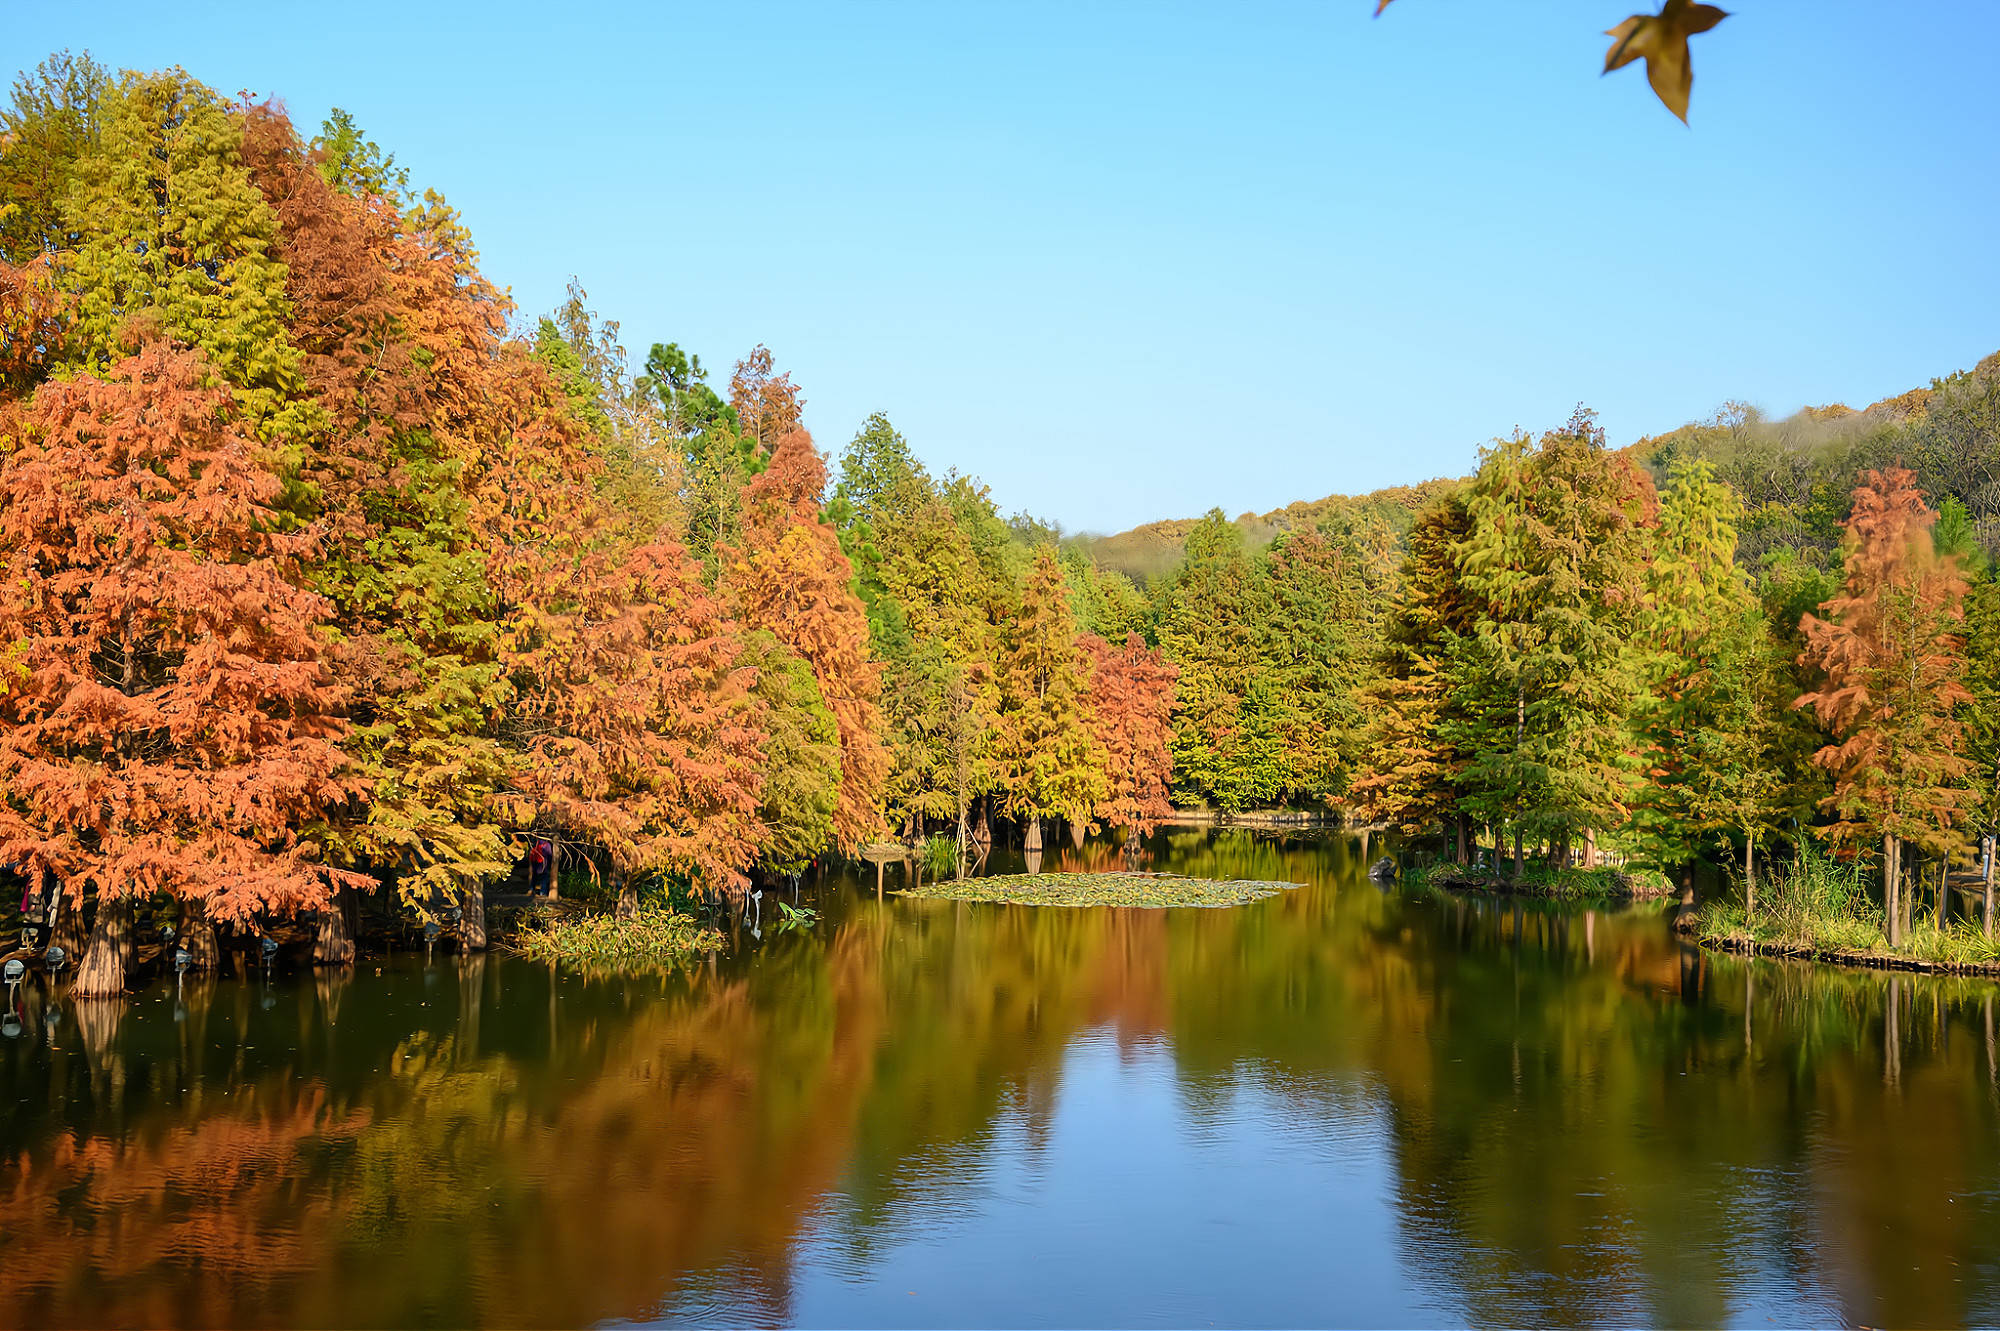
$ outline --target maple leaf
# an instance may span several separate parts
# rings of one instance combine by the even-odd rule
[[[1684,0],[1667,0],[1659,14],[1631,16],[1606,33],[1616,39],[1607,53],[1604,74],[1644,58],[1649,82],[1664,105],[1686,124],[1692,74],[1688,46],[1688,37],[1711,29],[1728,15],[1716,6]]]

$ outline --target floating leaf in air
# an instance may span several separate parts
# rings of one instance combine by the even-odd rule
[[[1665,106],[1686,124],[1692,77],[1687,38],[1710,29],[1728,15],[1718,7],[1685,0],[1667,0],[1658,15],[1634,15],[1606,33],[1616,39],[1606,55],[1605,74],[1643,57],[1651,86]]]

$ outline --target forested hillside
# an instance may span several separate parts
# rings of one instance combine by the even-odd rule
[[[176,897],[195,920],[338,913],[341,894],[387,888],[429,913],[507,875],[534,837],[633,900],[666,884],[729,893],[885,836],[967,843],[1032,828],[1145,830],[1185,802],[1233,810],[1287,803],[1449,836],[1462,855],[1475,834],[1564,862],[1608,844],[1672,867],[1779,839],[1947,859],[1993,825],[2000,722],[1996,375],[1986,366],[1857,414],[1836,407],[1770,423],[1745,409],[1613,452],[1585,410],[1550,432],[1492,442],[1471,477],[1091,540],[1001,510],[974,478],[930,472],[885,414],[868,418],[832,462],[803,427],[803,393],[765,347],[747,349],[724,380],[675,343],[633,357],[577,286],[559,310],[524,316],[483,272],[463,219],[340,112],[306,130],[276,101],[230,100],[181,70],[117,75],[66,54],[21,77],[0,129],[0,620],[0,857],[78,920],[96,902],[93,984],[114,986],[132,901]]]

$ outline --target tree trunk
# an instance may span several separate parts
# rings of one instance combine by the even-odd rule
[[[215,927],[204,901],[197,899],[189,901],[183,914],[179,946],[188,952],[190,969],[204,971],[216,969],[220,963],[220,951]]]
[[[1456,856],[1458,864],[1463,865],[1467,862],[1467,817],[1461,812],[1455,819],[1456,827]]]
[[[955,864],[955,877],[963,875],[969,854],[969,844],[970,840],[967,805],[962,795],[958,802],[957,833],[957,854]]]
[[[620,920],[630,920],[636,916],[638,905],[636,887],[630,876],[621,868],[613,868],[614,885],[617,889],[617,898],[615,910],[615,917]]]
[[[1913,857],[1913,866],[1905,866],[1903,862],[1905,843],[1899,842],[1899,898],[1903,906],[1902,936],[1906,945],[1910,940],[1918,914],[1917,903],[1923,883],[1923,858],[1920,853]]]
[[[1744,857],[1746,920],[1754,920],[1755,910],[1754,855],[1754,830],[1746,828],[1746,843]]]
[[[97,920],[91,934],[89,945],[77,967],[72,993],[78,998],[107,998],[122,995],[133,946],[133,903],[129,897],[100,898]]]
[[[343,888],[336,892],[328,908],[319,917],[314,949],[314,965],[353,965],[356,955],[351,907],[351,890]]]
[[[85,904],[80,888],[73,894],[65,889],[55,888],[59,895],[51,945],[61,947],[71,966],[76,965],[88,943],[89,932],[86,926]]]
[[[1522,832],[1518,825],[1514,828],[1513,839],[1513,857],[1512,880],[1516,885],[1521,881],[1523,874]]]
[[[1899,943],[1899,911],[1897,899],[1897,843],[1892,835],[1885,834],[1883,842],[1883,882],[1886,929],[1889,947],[1894,948]]]
[[[1589,870],[1597,867],[1597,856],[1594,829],[1585,829],[1583,840],[1583,868]]]
[[[1069,823],[1070,838],[1073,848],[1079,849],[1083,846],[1087,829],[1083,822],[1072,819]]]
[[[460,897],[460,906],[462,914],[461,941],[463,949],[467,951],[483,951],[488,945],[484,886],[476,882],[462,889]]]
[[[1947,912],[1948,872],[1948,856],[1940,856],[1937,867],[1935,923],[1941,933],[1945,927]]]
[[[1043,848],[1043,842],[1041,825],[1039,817],[1032,817],[1025,835],[1023,847],[1025,851],[1038,852]]]
[[[1982,929],[1984,936],[1991,939],[1993,931],[1994,899],[1994,838],[1990,836],[1986,839],[1986,851],[1983,862],[1982,913]]]

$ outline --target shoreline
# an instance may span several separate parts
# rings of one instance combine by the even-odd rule
[[[1845,948],[1827,948],[1780,940],[1760,940],[1741,935],[1700,935],[1690,916],[1674,922],[1674,930],[1707,950],[1742,956],[1802,960],[1851,968],[2000,979],[2000,962],[1958,962],[1933,960],[1901,954]]]

